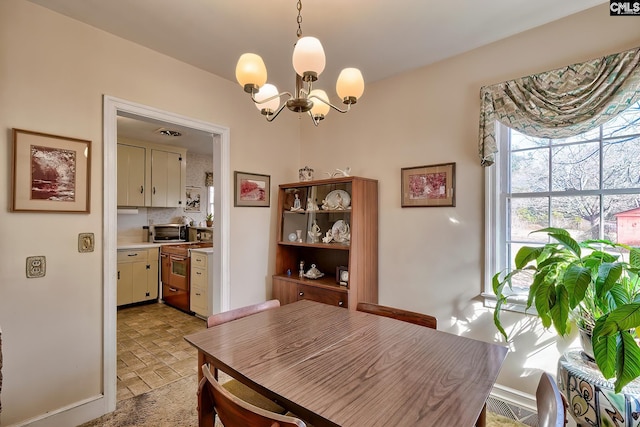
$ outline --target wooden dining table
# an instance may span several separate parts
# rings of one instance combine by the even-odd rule
[[[304,420],[316,426],[372,427],[379,426],[442,426],[471,427],[484,417],[485,401],[491,391],[507,352],[505,347],[452,334],[392,319],[315,302],[303,300],[226,323],[189,335],[184,338],[198,349],[198,364],[208,363],[275,401]]]

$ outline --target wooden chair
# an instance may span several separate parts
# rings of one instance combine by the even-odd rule
[[[545,372],[542,375],[536,391],[536,400],[538,415],[538,423],[539,427],[564,427],[568,421],[566,416],[567,404],[565,398],[560,392],[555,381],[552,376]]]
[[[357,304],[357,311],[365,312],[386,317],[392,318],[403,321],[426,327],[433,329],[437,329],[437,319],[432,316],[420,313],[394,308],[371,303],[361,302]]]
[[[253,406],[258,407],[264,410],[280,414],[284,414],[286,410],[271,400],[242,383],[234,379],[232,379],[222,384],[227,391]],[[279,300],[274,299],[265,302],[243,307],[213,315],[208,317],[207,322],[207,328],[211,327],[235,320],[270,309],[281,306]],[[212,374],[216,381],[218,380],[218,372],[215,367]]]
[[[306,427],[305,423],[300,419],[270,412],[250,404],[234,395],[224,388],[214,377],[208,366],[204,363],[202,370],[204,376],[199,384],[198,395],[198,404],[201,409],[200,427],[214,427],[216,413],[225,427]]]

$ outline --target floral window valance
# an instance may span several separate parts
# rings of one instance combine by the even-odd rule
[[[620,113],[640,99],[640,47],[631,50],[597,59],[481,88],[481,98],[479,154],[482,166],[490,166],[494,161],[494,154],[498,151],[495,134],[495,120],[530,136],[546,138],[564,138],[585,132],[606,122]]]

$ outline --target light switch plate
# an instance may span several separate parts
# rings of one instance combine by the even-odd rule
[[[94,237],[94,233],[79,233],[78,238],[78,251],[81,253],[90,252],[94,252],[94,243],[95,239]]]
[[[44,277],[46,273],[46,256],[31,256],[26,258],[26,274],[27,278],[37,278]]]

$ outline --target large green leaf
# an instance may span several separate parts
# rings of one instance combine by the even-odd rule
[[[640,375],[640,348],[631,334],[626,331],[620,331],[619,334],[620,338],[618,342],[616,369],[615,393],[620,393],[623,387]]]
[[[555,303],[556,296],[555,287],[552,282],[546,282],[546,281],[539,284],[536,290],[535,299],[535,307],[544,327],[548,329],[552,323],[552,319],[550,315],[551,306]]]
[[[603,326],[607,319],[607,314],[598,319],[592,332],[592,345],[596,362],[603,376],[608,379],[615,376],[616,362],[617,339],[616,335],[604,336],[601,335]]]
[[[544,251],[544,247],[538,247],[522,246],[518,251],[515,257],[514,262],[517,269],[522,269],[530,262],[537,259],[540,254]]]
[[[620,277],[622,273],[622,264],[618,263],[603,263],[598,270],[598,275],[596,279],[596,295],[599,299],[607,292],[610,290]]]
[[[640,268],[640,248],[634,247],[630,249],[629,259],[629,263],[630,263],[632,267]]]
[[[506,340],[508,340],[508,337],[502,325],[500,316],[502,303],[507,300],[504,298],[499,298],[496,303],[496,305],[494,311],[494,323],[496,327],[505,339]]]
[[[579,259],[581,256],[581,250],[580,246],[571,236],[567,234],[557,233],[549,233],[549,235],[555,239],[576,255]]]
[[[627,330],[634,329],[640,325],[640,303],[630,303],[619,307],[609,313],[605,327],[611,323],[615,323],[617,330]]]
[[[568,267],[564,274],[563,283],[568,292],[569,298],[569,303],[571,308],[575,308],[584,298],[588,287],[591,282],[591,271],[587,268],[581,266],[577,264],[573,264]]]
[[[569,298],[567,290],[564,286],[558,286],[556,289],[555,301],[550,311],[552,320],[556,330],[561,336],[566,336],[569,331],[570,326],[568,321],[569,315]]]

